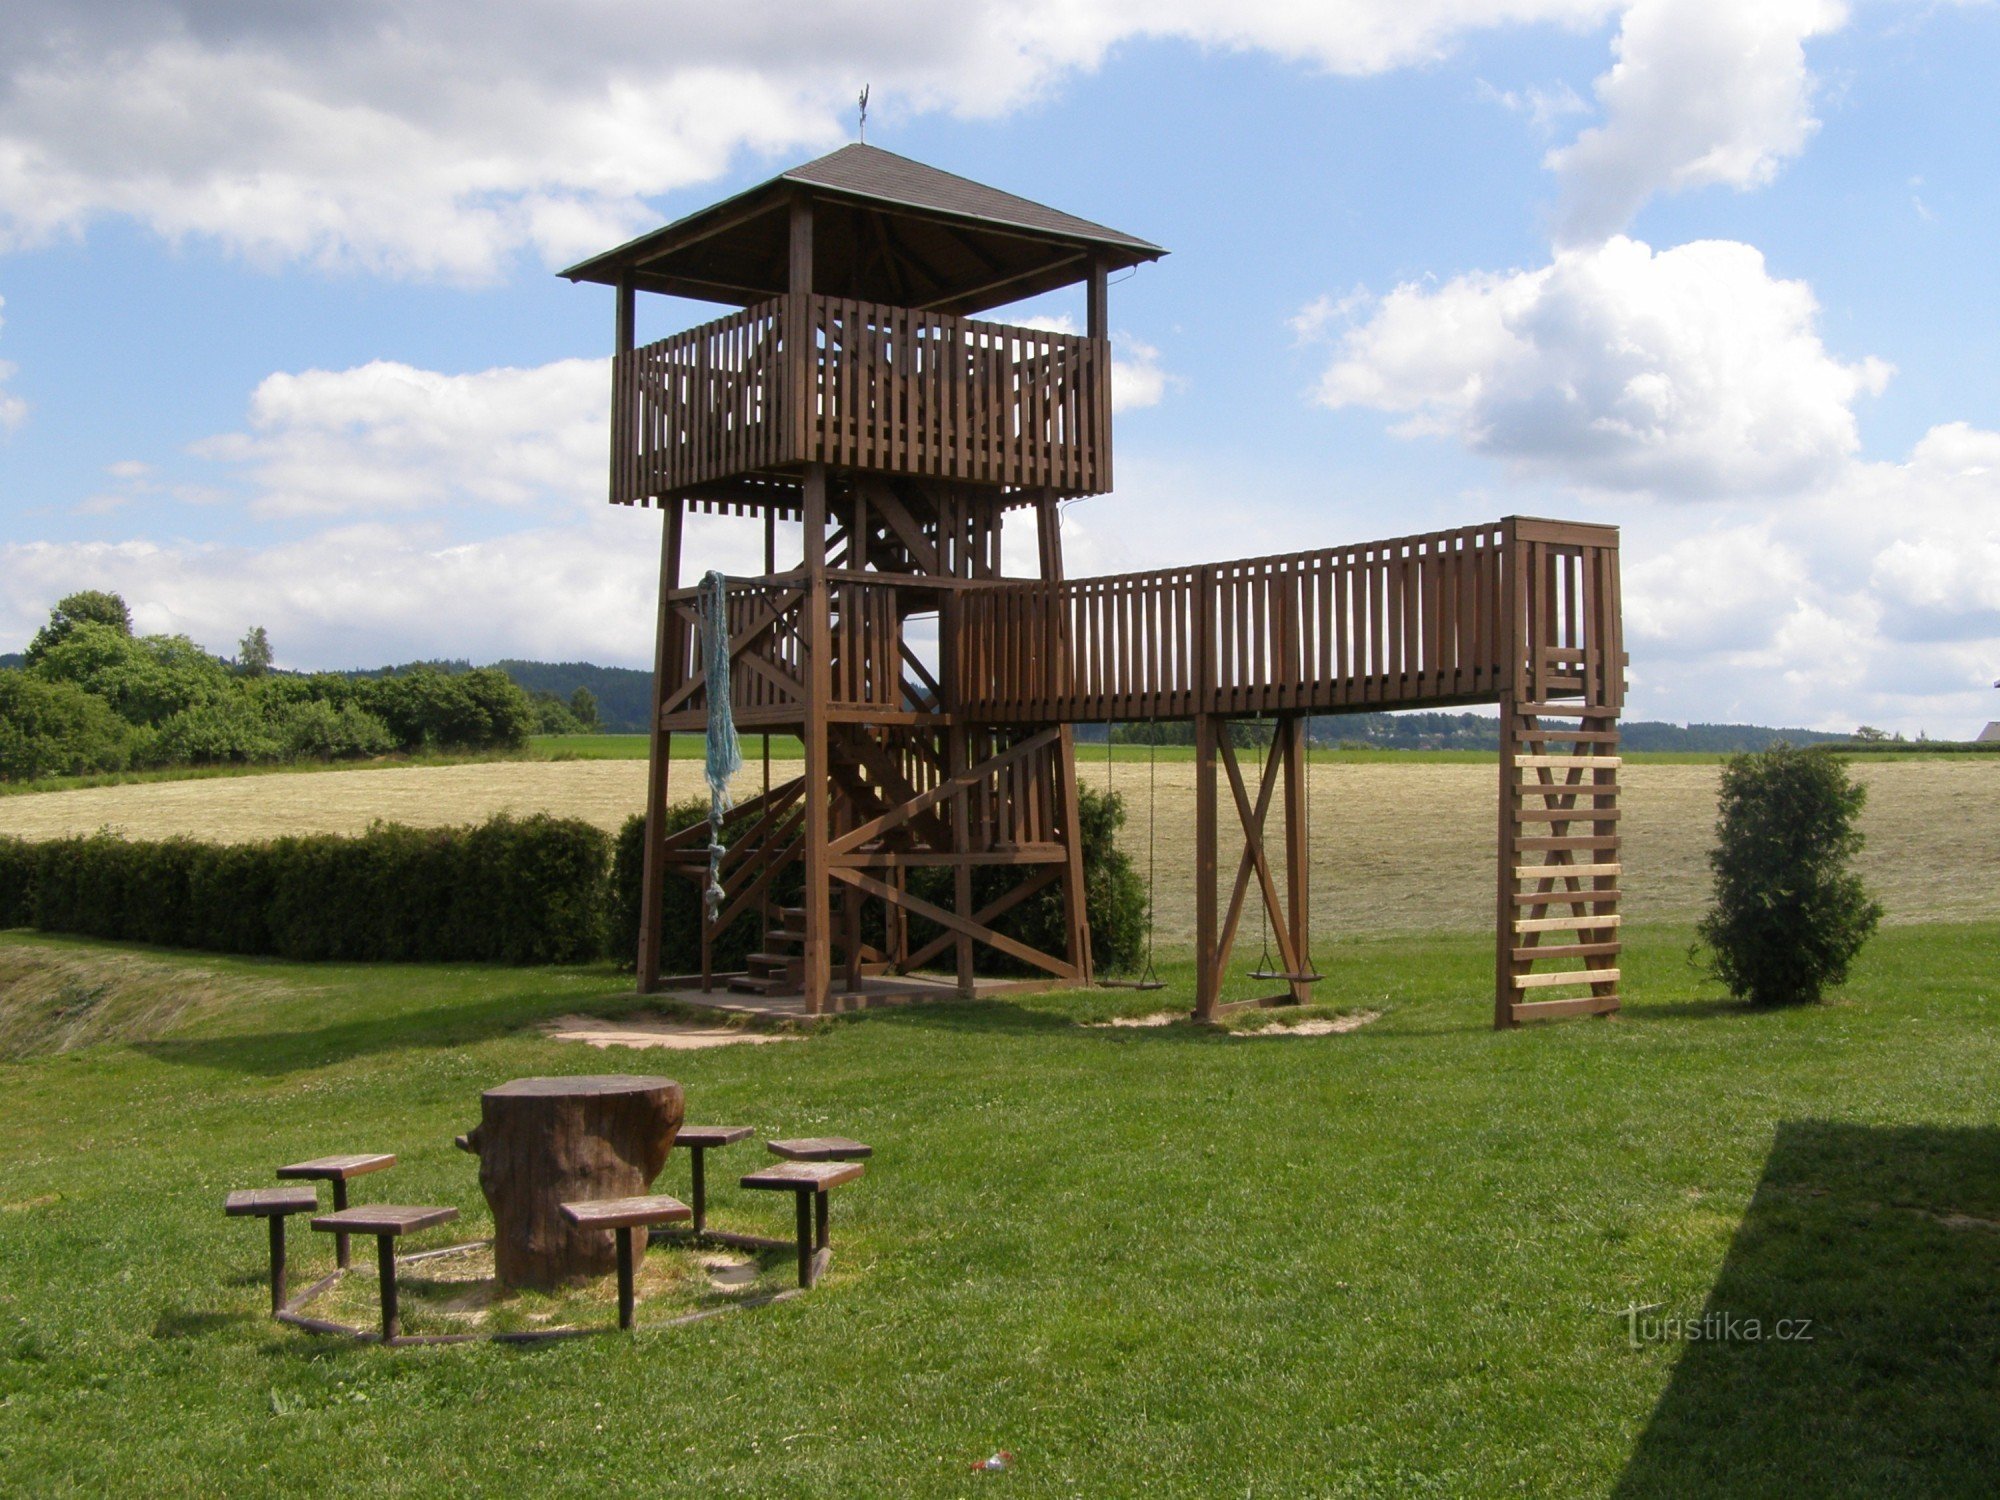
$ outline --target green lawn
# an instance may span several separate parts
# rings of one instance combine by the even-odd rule
[[[1272,1040],[1078,1022],[1189,1000],[1184,965],[1163,997],[1116,991],[889,1011],[834,1023],[805,1043],[678,1054],[592,1053],[523,1030],[538,1018],[614,1002],[622,983],[611,971],[305,967],[0,936],[0,960],[104,975],[180,970],[192,1003],[178,1012],[140,996],[104,1024],[136,1038],[0,1066],[0,1488],[16,1493],[910,1495],[1991,1495],[2000,1458],[2000,924],[1884,930],[1837,1004],[1802,1014],[1748,1015],[1687,969],[1685,929],[1632,930],[1625,1015],[1496,1035],[1488,1029],[1490,939],[1324,944],[1325,1001],[1383,1015],[1350,1035]],[[262,1316],[262,1232],[219,1213],[223,1194],[302,1154],[387,1149],[403,1162],[362,1196],[460,1204],[471,1232],[485,1225],[472,1162],[449,1142],[476,1119],[479,1089],[521,1073],[667,1070],[687,1086],[691,1119],[863,1137],[878,1150],[867,1177],[835,1202],[833,1273],[808,1297],[675,1330],[546,1346],[385,1350],[299,1334]],[[790,1207],[725,1188],[717,1220],[779,1232]],[[1810,1320],[1806,1339],[1745,1338],[1748,1320]],[[128,1003],[73,977],[57,1008]],[[999,1447],[1017,1455],[1009,1475],[967,1472]],[[314,1275],[330,1254],[314,1242],[299,1257]],[[660,1186],[685,1190],[678,1158]]]

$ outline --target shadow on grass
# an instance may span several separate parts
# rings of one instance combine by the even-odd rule
[[[514,994],[387,1016],[370,1016],[313,1029],[234,1033],[211,1037],[167,1038],[133,1044],[133,1049],[157,1061],[254,1075],[271,1076],[334,1065],[361,1056],[413,1047],[460,1047],[520,1031],[566,1007],[575,1008],[574,1000],[553,1004],[545,994]]]
[[[1993,1495],[2000,1470],[2000,1223],[2000,1128],[1885,1128],[1802,1120],[1780,1125],[1762,1179],[1702,1313],[1698,1343],[1693,1332],[1614,1493],[1620,1497],[1711,1495]],[[1786,1319],[1792,1338],[1774,1337]]]
[[[1672,1001],[1627,1003],[1624,1013],[1634,1020],[1668,1019],[1697,1020],[1747,1017],[1764,1013],[1745,1001],[1728,996]]]
[[[205,1337],[225,1331],[239,1329],[259,1320],[248,1312],[219,1312],[182,1309],[162,1312],[154,1324],[151,1335],[156,1340],[173,1340]]]

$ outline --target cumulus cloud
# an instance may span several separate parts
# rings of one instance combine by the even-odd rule
[[[187,633],[213,650],[225,650],[253,623],[269,628],[280,666],[303,667],[376,665],[419,657],[582,659],[637,665],[649,659],[657,568],[658,523],[648,515],[622,509],[562,527],[530,528],[480,542],[455,542],[439,532],[369,524],[323,530],[301,540],[259,547],[206,546],[168,542],[6,544],[0,547],[0,619],[10,639],[25,640],[55,599],[79,587],[111,588],[126,596],[142,631]]]
[[[1468,31],[1524,22],[1593,26],[1614,12],[1612,0],[1372,0],[1310,7],[1280,0],[973,0],[945,7],[918,0],[837,0],[810,6],[758,0],[725,6],[621,0],[581,7],[544,0],[494,7],[461,0],[218,7],[192,0],[137,6],[105,0],[14,0],[0,38],[0,247],[38,242],[125,214],[170,237],[207,236],[259,262],[300,261],[408,276],[485,280],[524,249],[554,263],[603,247],[658,220],[647,200],[716,176],[740,153],[793,154],[835,147],[846,137],[855,86],[870,79],[882,109],[988,115],[1020,105],[1074,71],[1092,69],[1118,41],[1142,35],[1264,51],[1329,71],[1361,75],[1434,59]]]
[[[1992,715],[1993,662],[2000,661],[2000,433],[1951,422],[1933,427],[1901,462],[1851,461],[1821,486],[1781,499],[1746,498],[1711,507],[1691,532],[1685,507],[1649,503],[1622,509],[1628,635],[1645,701],[1702,705],[1707,715],[1845,729],[1860,721],[1933,734],[1970,734]]]
[[[1749,189],[1769,182],[1784,162],[1799,154],[1818,125],[1812,113],[1814,81],[1804,58],[1804,40],[1838,29],[1846,20],[1845,6],[1834,0],[1637,0],[1626,10],[1613,46],[1616,62],[1594,85],[1604,121],[1547,157],[1563,184],[1558,237],[1564,242],[1590,242],[1624,228],[1644,202],[1657,193],[1717,184]]]
[[[255,484],[252,514],[269,516],[411,511],[466,504],[520,509],[551,498],[578,503],[602,501],[607,447],[608,361],[572,358],[541,366],[448,375],[381,360],[349,370],[275,374],[262,381],[251,398],[249,429],[196,444],[196,455],[242,466]]]
[[[1886,383],[1891,367],[1873,358],[1847,364],[1828,353],[1816,330],[1817,305],[1807,284],[1772,277],[1754,246],[1707,240],[1656,252],[1639,241],[1616,236],[1603,244],[1559,251],[1550,265],[1536,270],[1469,274],[1436,286],[1404,284],[1373,305],[1344,335],[1315,395],[1327,407],[1364,406],[1405,416],[1400,433],[1453,435],[1473,451],[1584,487],[1649,491],[1690,498],[1792,492],[1825,479],[1859,446],[1852,403]],[[1320,318],[1317,305],[1300,314],[1307,325]]]
[[[1111,371],[1113,412],[1156,406],[1180,380],[1165,369],[1160,349],[1133,336],[1114,333],[1112,337],[1113,357]],[[1073,335],[1081,331],[1073,315],[1031,315],[1019,320],[1017,326]]]

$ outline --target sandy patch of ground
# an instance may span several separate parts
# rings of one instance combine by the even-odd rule
[[[628,1016],[612,1020],[572,1014],[544,1023],[541,1029],[553,1040],[582,1043],[601,1049],[616,1047],[640,1049],[695,1050],[739,1044],[756,1044],[803,1040],[801,1034],[762,1032],[739,1027],[707,1026],[695,1022],[643,1015]]]
[[[1354,1031],[1380,1018],[1381,1011],[1363,1011],[1332,1017],[1314,1017],[1292,1024],[1280,1023],[1255,1029],[1231,1031],[1231,1035],[1240,1038],[1307,1037],[1340,1034]]]
[[[1187,1018],[1187,1011],[1164,1011],[1147,1015],[1115,1017],[1107,1021],[1088,1024],[1098,1028],[1149,1028],[1169,1025]]]

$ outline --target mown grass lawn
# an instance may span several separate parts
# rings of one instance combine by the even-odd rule
[[[1501,1035],[1488,1030],[1488,943],[1473,936],[1323,945],[1324,1000],[1383,1014],[1349,1035],[1274,1040],[1078,1023],[1188,999],[1184,969],[1164,997],[1111,992],[874,1013],[796,1043],[677,1054],[599,1053],[542,1039],[536,1019],[613,1003],[622,981],[609,971],[317,967],[140,953],[11,934],[0,946],[86,964],[181,965],[213,994],[148,1038],[0,1065],[0,1484],[7,1492],[708,1495],[1992,1494],[2000,1454],[2000,923],[1884,930],[1836,1005],[1796,1014],[1745,1014],[1686,968],[1684,929],[1633,929],[1625,1015]],[[877,1147],[869,1175],[835,1202],[833,1273],[811,1296],[681,1329],[532,1348],[381,1349],[301,1335],[262,1316],[262,1234],[219,1213],[227,1188],[264,1183],[279,1161],[336,1150],[395,1150],[403,1162],[365,1196],[458,1203],[466,1219],[437,1240],[486,1227],[472,1160],[451,1148],[486,1086],[523,1073],[669,1071],[686,1085],[691,1119],[860,1136]],[[789,1207],[724,1188],[717,1220],[779,1232]],[[1806,1339],[1748,1338],[1748,1319],[1810,1321]],[[998,1448],[1017,1455],[1009,1474],[969,1472]],[[331,1252],[308,1242],[299,1271],[315,1275]]]

